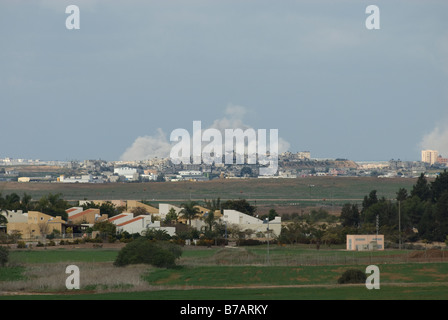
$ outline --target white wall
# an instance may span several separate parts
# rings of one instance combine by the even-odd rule
[[[6,213],[5,211],[0,212],[0,214],[6,217],[9,224],[10,223],[18,223],[22,222],[23,223],[27,223],[28,221],[28,217],[27,213],[23,213],[23,211],[22,210],[14,211],[9,211],[9,209]]]
[[[266,232],[268,227],[272,232],[276,236],[280,235],[281,229],[281,217],[275,217],[275,219],[269,222],[269,224],[263,222],[263,220],[257,218],[240,212],[235,210],[224,210],[221,220],[229,224],[234,224],[238,226],[243,230],[252,229],[255,233],[260,232]]]
[[[174,209],[178,215],[182,209],[182,208],[169,204],[161,203],[159,205],[159,215],[162,220],[163,220],[166,218],[166,214],[168,213],[171,208],[175,208]]]
[[[134,221],[121,226],[118,225],[127,221],[123,221],[117,224],[117,231],[122,232],[126,231],[131,234],[136,233],[141,234],[149,228],[152,228],[158,230],[165,230],[172,237],[175,233],[175,227],[160,227],[160,221],[156,221],[152,222],[151,219],[151,215],[142,215],[135,218],[140,218]]]

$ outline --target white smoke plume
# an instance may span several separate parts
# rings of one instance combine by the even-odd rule
[[[144,136],[138,137],[130,147],[121,155],[120,160],[125,161],[132,161],[145,160],[156,157],[161,158],[165,158],[169,156],[171,148],[171,142],[167,138],[163,130],[159,128],[156,135],[152,136]]]
[[[437,150],[439,154],[444,157],[448,157],[448,119],[443,123],[438,124],[432,131],[424,136],[420,144],[421,149],[426,149]]]
[[[170,156],[170,151],[174,143],[169,140],[163,130],[159,128],[156,135],[152,136],[146,136],[138,137],[130,147],[121,155],[120,160],[125,161],[132,161],[145,160],[156,157],[161,158],[166,158]],[[210,127],[210,128],[217,129],[223,133],[225,129],[240,129],[244,130],[252,127],[244,123],[243,118],[247,113],[247,109],[244,107],[236,105],[228,105],[224,112],[225,116],[214,121]],[[279,153],[289,150],[290,144],[285,140],[280,137],[278,139],[278,149]],[[191,127],[191,123],[186,128]],[[208,128],[202,128],[203,131]]]

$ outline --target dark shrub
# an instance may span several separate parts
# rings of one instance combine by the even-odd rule
[[[151,241],[144,238],[139,238],[129,243],[123,248],[119,252],[114,264],[116,266],[125,266],[131,264],[149,264],[158,267],[170,268],[175,266],[176,259],[180,257],[182,253],[181,248],[177,245],[172,243],[159,241]]]
[[[348,284],[361,283],[365,283],[367,278],[366,274],[362,271],[357,269],[347,269],[338,280],[339,285],[340,284]]]
[[[18,241],[17,244],[17,248],[26,248],[26,243],[23,241]]]
[[[0,267],[1,267],[5,266],[8,261],[9,251],[7,247],[4,247],[0,246]]]

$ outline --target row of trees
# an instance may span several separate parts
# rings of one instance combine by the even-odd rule
[[[378,197],[376,190],[372,190],[363,200],[361,205],[351,203],[347,203],[343,206],[339,217],[330,217],[323,209],[313,210],[308,214],[301,216],[297,215],[287,224],[283,226],[279,241],[285,243],[315,243],[317,248],[323,243],[329,244],[345,243],[346,234],[375,234],[378,227],[378,232],[385,235],[386,239],[392,243],[407,242],[414,242],[420,240],[431,242],[436,241],[442,242],[447,241],[448,231],[448,173],[446,169],[431,182],[422,173],[410,191],[401,187],[396,193],[396,198],[391,200],[384,197]]]
[[[34,211],[39,211],[46,214],[53,216],[61,216],[65,220],[67,219],[67,215],[66,211],[70,206],[69,202],[62,198],[62,193],[54,194],[50,193],[41,197],[41,198],[35,201],[32,198],[32,196],[26,193],[21,197],[16,193],[12,193],[4,196],[0,193],[0,210],[4,211],[7,210],[22,210],[23,212]]]
[[[360,209],[356,204],[345,204],[342,209],[340,218],[342,226],[350,229],[355,232],[362,232],[374,233],[376,229],[377,219],[378,219],[379,232],[388,236],[389,239],[396,240],[401,236],[403,241],[414,241],[418,240],[437,241],[445,241],[448,234],[448,173],[446,170],[435,178],[433,182],[428,181],[424,174],[421,174],[416,183],[409,192],[404,188],[400,188],[396,194],[396,199],[390,200],[383,197],[378,198],[376,190],[372,190],[369,195],[365,196]]]

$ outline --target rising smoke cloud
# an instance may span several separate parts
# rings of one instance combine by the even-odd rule
[[[438,150],[439,154],[445,157],[448,157],[448,118],[443,123],[439,123],[431,132],[425,135],[420,143],[421,149],[425,149]]]
[[[145,160],[156,157],[161,158],[165,158],[169,157],[171,149],[174,143],[169,140],[163,130],[159,128],[156,134],[151,136],[142,136],[137,138],[129,148],[121,155],[120,160],[123,161],[134,161]],[[224,112],[224,117],[214,120],[210,128],[216,129],[220,130],[224,135],[224,129],[247,129],[252,127],[244,123],[243,119],[248,111],[245,107],[236,105],[228,105]],[[279,153],[289,150],[291,144],[279,136],[278,143],[278,149]],[[188,124],[187,128],[192,126]]]

